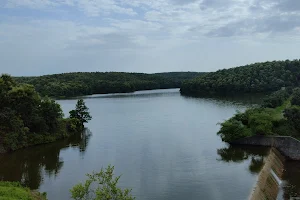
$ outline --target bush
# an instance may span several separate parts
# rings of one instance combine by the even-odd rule
[[[221,124],[221,128],[219,132],[217,134],[221,136],[222,141],[229,142],[242,138],[252,136],[251,130],[240,121],[239,121],[235,119],[230,119],[222,123]]]
[[[68,132],[75,133],[81,132],[83,128],[80,120],[75,118],[68,118],[70,119],[66,119],[66,124]]]
[[[251,128],[253,134],[258,135],[271,135],[272,133],[272,129],[273,125],[272,123],[272,119],[271,115],[265,112],[256,112],[258,113],[253,113],[253,114],[249,116],[249,125]]]
[[[281,90],[277,91],[273,93],[266,98],[265,98],[263,102],[262,107],[269,108],[275,108],[282,105],[284,102],[285,101],[287,100],[289,96],[289,92],[286,90]]]
[[[105,170],[101,169],[100,173],[86,174],[89,179],[85,181],[85,183],[76,185],[70,190],[72,198],[76,200],[105,200],[134,200],[135,198],[130,195],[131,190],[127,189],[123,190],[117,187],[118,182],[120,178],[120,176],[114,178],[114,167],[112,166],[108,166]],[[95,186],[97,187],[92,187]]]
[[[291,105],[293,105],[300,106],[300,88],[297,88],[293,90],[292,98],[291,101]]]
[[[297,106],[293,106],[284,110],[284,116],[288,121],[296,130],[300,132],[300,107]]]
[[[16,133],[8,133],[7,133],[5,138],[4,136],[3,145],[6,150],[15,150],[19,148],[18,141],[18,134]]]
[[[289,121],[285,119],[282,119],[278,121],[277,122],[274,126],[273,128],[273,132],[274,134],[286,136],[290,136],[294,137],[299,138],[299,133],[290,122],[291,121]]]
[[[276,125],[276,120],[273,119],[276,113],[275,113],[274,109],[264,108],[255,108],[253,109],[249,109],[242,113],[238,113],[228,120],[222,123],[221,124],[221,129],[217,134],[221,136],[222,140],[226,142],[232,142],[235,140],[246,137],[257,135],[269,135],[273,134],[273,127],[275,123]]]

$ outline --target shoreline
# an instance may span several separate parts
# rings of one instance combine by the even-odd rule
[[[74,135],[79,134],[85,134],[85,130],[86,128],[80,132],[76,132],[70,133],[67,135],[62,136],[64,137],[52,137],[51,140],[45,140],[42,142],[33,144],[29,144],[28,146],[23,147],[13,150],[9,151],[5,150],[5,148],[0,143],[0,155],[5,154],[6,154],[18,151],[19,150],[21,150],[29,148],[36,146],[49,144],[53,143],[69,138]]]

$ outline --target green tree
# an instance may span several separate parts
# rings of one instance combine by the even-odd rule
[[[84,123],[86,123],[90,120],[92,119],[92,118],[89,112],[87,111],[89,110],[87,106],[86,106],[84,101],[83,99],[79,99],[77,102],[75,110],[72,110],[68,113],[70,113],[70,117],[71,119],[74,118],[80,120],[82,127],[84,126]]]
[[[287,60],[288,61],[274,61],[270,62],[256,63],[244,66],[227,69],[219,70],[215,72],[211,72],[185,82],[181,86],[181,93],[185,95],[198,95],[202,96],[209,95],[224,95],[233,94],[256,93],[272,92],[284,88],[288,88],[300,86],[300,81],[299,77],[300,69],[300,60],[295,60],[291,61]],[[279,104],[281,100],[274,96],[266,102],[265,101],[267,107],[274,107]]]
[[[293,127],[298,131],[300,131],[300,107],[296,106],[293,106],[284,110],[284,116]]]
[[[49,132],[54,132],[57,130],[58,126],[58,121],[62,119],[63,117],[63,113],[61,108],[59,104],[58,104],[53,100],[47,97],[41,101],[40,108],[40,114],[43,118],[44,119],[47,126]]]
[[[280,90],[278,91],[277,91],[273,93],[265,98],[262,106],[268,108],[275,108],[282,105],[288,98],[290,96],[287,90]]]
[[[88,179],[84,183],[80,183],[76,185],[70,190],[72,198],[76,200],[134,200],[135,198],[131,196],[130,192],[132,191],[128,189],[123,190],[117,186],[120,176],[116,177],[114,177],[114,167],[109,165],[105,170],[101,169],[100,173],[87,174]]]
[[[114,72],[79,72],[75,73],[69,73],[50,75],[35,77],[20,77],[14,78],[20,83],[25,83],[34,85],[36,90],[43,96],[51,96],[60,97],[77,96],[95,94],[117,93],[132,92],[139,90],[161,89],[172,88],[179,88],[183,81],[202,75],[204,73],[192,72],[180,72],[166,73],[150,74],[136,73]]]
[[[269,113],[265,111],[266,112],[261,112],[253,113],[253,114],[249,116],[249,126],[250,126],[253,133],[257,135],[271,135],[272,133],[273,124],[272,123],[272,117]]]
[[[251,136],[251,130],[240,121],[236,120],[237,119],[232,118],[220,124],[221,126],[221,128],[217,134],[221,136],[222,141],[228,142],[232,142],[241,138],[247,137]]]
[[[291,104],[291,105],[295,105],[300,106],[300,88],[296,88],[296,90],[295,88],[292,95]]]
[[[28,84],[17,84],[11,76],[5,74],[0,77],[0,151],[10,151],[15,150],[33,145],[52,142],[62,138],[68,137],[72,134],[81,130],[82,129],[81,122],[77,119],[63,119],[63,113],[59,105],[55,101],[48,98],[42,99],[33,86]],[[84,118],[88,120],[88,117]]]

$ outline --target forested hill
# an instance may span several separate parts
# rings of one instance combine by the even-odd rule
[[[132,92],[140,90],[162,89],[173,88],[179,88],[183,81],[194,78],[202,74],[203,73],[191,72],[170,72],[154,74],[135,73],[115,72],[79,72],[75,73],[69,73],[49,75],[34,77],[15,77],[16,81],[20,83],[25,83],[34,85],[35,89],[43,96],[62,97],[70,97],[75,96],[95,94],[118,93]]]
[[[250,93],[259,93],[270,92],[278,90],[283,87],[295,87],[300,85],[300,60],[287,61],[277,61],[258,63],[248,65],[244,66],[227,69],[220,70],[215,72],[207,73],[194,79],[184,82],[181,87],[181,93],[187,95],[218,95]]]

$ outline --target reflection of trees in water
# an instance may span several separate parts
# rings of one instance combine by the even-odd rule
[[[239,163],[245,160],[251,159],[249,167],[249,171],[252,173],[258,174],[261,170],[264,164],[264,158],[269,154],[269,148],[249,146],[245,147],[246,146],[227,146],[229,147],[217,150],[217,152],[220,157],[218,160],[225,162],[234,162]],[[300,161],[288,161],[284,163],[284,170],[282,178],[283,182],[283,199],[288,200],[292,197],[300,197]]]
[[[9,181],[18,181],[32,189],[38,189],[42,181],[42,172],[44,171],[49,176],[56,176],[60,171],[63,165],[63,160],[61,160],[59,156],[62,149],[70,147],[74,147],[79,148],[80,152],[84,153],[88,145],[89,140],[91,133],[87,128],[83,133],[74,135],[64,140],[59,141],[49,144],[32,147],[14,152],[8,154],[0,155],[0,180]]]
[[[251,159],[251,161],[249,167],[249,171],[256,174],[259,173],[264,163],[264,157],[268,155],[269,149],[270,148],[247,146],[248,147],[236,145],[231,145],[225,148],[219,149],[218,148],[217,152],[220,157],[218,160],[225,162],[233,162],[240,163],[246,160]]]
[[[253,173],[258,174],[262,168],[264,164],[264,157],[262,156],[260,157],[253,157],[251,158],[251,162],[249,166],[249,171]]]
[[[225,106],[223,105],[233,105],[231,104],[240,105],[246,105],[250,106],[259,105],[261,104],[266,94],[260,94],[252,95],[254,94],[248,95],[250,94],[246,94],[242,95],[226,95],[228,96],[221,95],[223,96],[215,95],[203,95],[196,97],[198,96],[182,96],[187,99],[199,101],[200,100],[211,101],[215,101],[213,102],[217,105]]]

